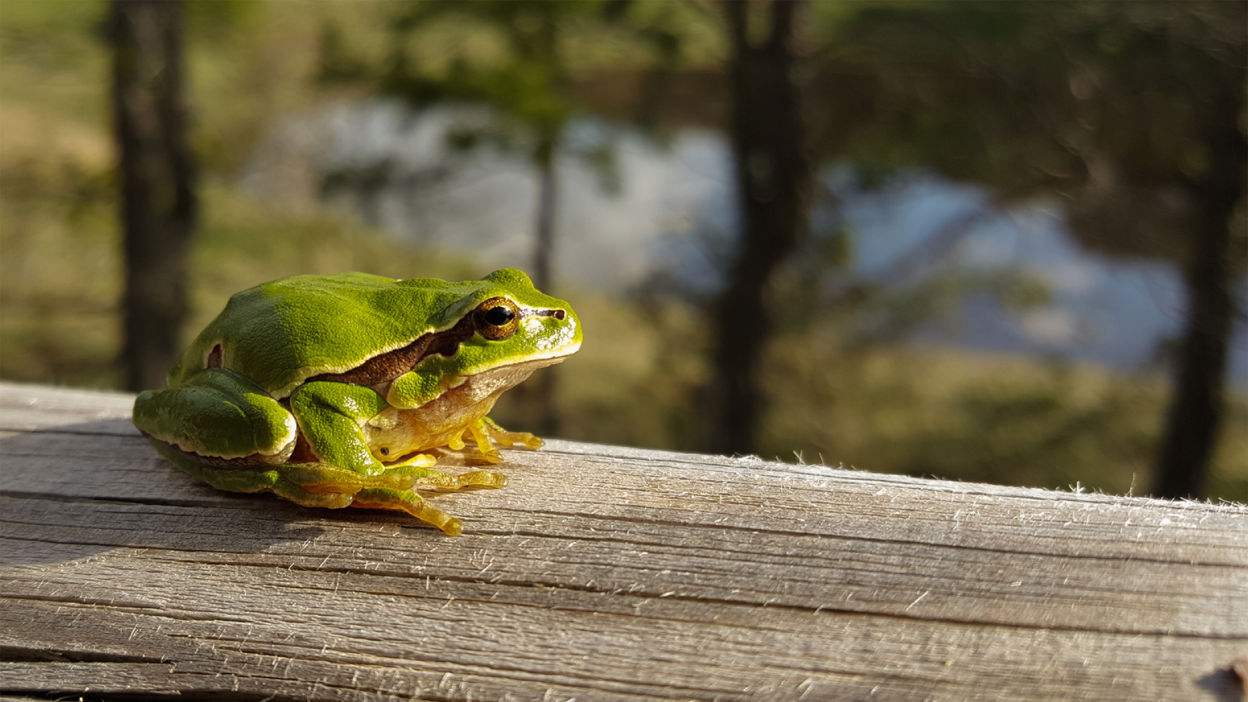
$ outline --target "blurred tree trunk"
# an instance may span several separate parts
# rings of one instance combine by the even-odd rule
[[[192,156],[187,138],[187,119],[183,96],[183,4],[175,0],[114,0],[110,12],[110,32],[114,56],[112,98],[120,164],[121,210],[126,270],[123,304],[123,358],[126,387],[133,390],[163,385],[164,375],[180,349],[180,334],[187,312],[187,253],[196,213]]]
[[[534,233],[534,269],[533,278],[535,286],[540,290],[546,291],[553,283],[552,279],[555,233],[555,218],[558,207],[558,197],[555,160],[558,144],[558,136],[547,134],[541,136],[533,157],[533,162],[538,173],[538,187]]]
[[[1198,210],[1193,254],[1186,272],[1188,307],[1186,328],[1177,364],[1175,386],[1167,415],[1153,493],[1161,498],[1202,497],[1205,491],[1209,469],[1223,416],[1225,377],[1234,306],[1230,290],[1232,282],[1232,260],[1236,248],[1232,239],[1232,225],[1235,209],[1244,192],[1248,157],[1248,142],[1238,124],[1244,109],[1243,87],[1248,80],[1248,75],[1242,75],[1238,85],[1233,85],[1213,111],[1205,127],[1207,152],[1212,162],[1205,175],[1190,184]]]
[[[715,354],[714,407],[709,449],[725,453],[753,453],[763,400],[759,384],[760,359],[772,332],[772,316],[768,308],[767,292],[778,265],[795,249],[805,233],[812,177],[806,148],[798,91],[794,80],[796,15],[802,7],[800,0],[774,0],[766,7],[771,26],[761,39],[751,43],[749,27],[750,2],[724,2],[730,45],[730,124],[742,234],[714,318]]]
[[[564,119],[538,119],[535,125],[536,139],[533,161],[539,175],[534,236],[534,262],[533,279],[538,289],[551,294],[554,289],[554,261],[556,249],[556,215],[559,209],[556,157],[560,148]],[[559,23],[548,7],[538,15],[538,25],[533,35],[521,43],[522,49],[533,53],[530,59],[536,58],[540,65],[555,67],[551,77],[551,86],[560,93],[567,90],[567,79],[559,52]],[[529,389],[532,394],[530,398],[531,419],[540,434],[556,434],[559,430],[559,415],[557,403],[558,368],[539,375]]]
[[[556,214],[558,210],[557,174],[555,161],[559,140],[557,131],[541,130],[547,132],[540,136],[534,158],[539,176],[535,226],[534,267],[533,281],[538,289],[550,293],[553,287],[553,266],[556,232]],[[559,370],[554,368],[540,374],[526,383],[530,388],[533,425],[539,434],[556,434],[559,430],[559,414],[556,401]]]

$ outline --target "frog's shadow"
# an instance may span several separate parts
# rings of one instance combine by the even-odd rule
[[[53,426],[0,438],[0,452],[4,465],[0,491],[7,523],[0,530],[0,566],[64,563],[88,558],[119,549],[161,549],[183,553],[262,553],[282,544],[304,544],[322,535],[332,523],[377,522],[379,515],[371,510],[323,510],[300,507],[266,493],[244,494],[218,491],[193,479],[159,456],[126,419],[108,419]],[[428,538],[442,536],[430,528]]]

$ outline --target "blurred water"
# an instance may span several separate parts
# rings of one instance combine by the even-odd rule
[[[262,145],[242,175],[243,186],[260,197],[294,202],[315,196],[364,217],[402,240],[417,244],[472,251],[484,271],[504,264],[530,268],[538,181],[528,160],[520,153],[487,144],[466,152],[452,147],[446,137],[453,130],[478,128],[488,123],[488,115],[474,108],[430,110],[417,119],[395,102],[376,101],[339,105],[321,112],[296,117],[278,127]],[[655,262],[652,253],[666,236],[686,231],[705,208],[724,198],[728,156],[718,138],[708,134],[682,133],[668,149],[661,149],[634,132],[603,129],[597,122],[575,123],[557,160],[559,191],[557,269],[560,280],[618,291],[643,280]],[[591,162],[580,155],[600,148],[611,143],[620,190],[611,193]],[[332,186],[321,187],[327,177]]]
[[[968,294],[955,321],[935,319],[913,331],[912,341],[1093,362],[1129,371],[1159,363],[1161,344],[1181,332],[1184,300],[1181,283],[1174,267],[1165,262],[1118,260],[1083,250],[1069,233],[1057,203],[1034,202],[1007,210],[995,209],[986,190],[921,173],[903,173],[877,187],[861,187],[845,168],[828,167],[822,177],[822,212],[831,209],[850,235],[852,256],[839,275],[869,280],[890,271],[946,237],[936,264],[964,271],[1014,270],[1044,281],[1052,295],[1051,304],[1010,310],[996,298]],[[521,151],[483,143],[468,151],[452,146],[448,134],[496,128],[487,112],[470,108],[442,108],[415,115],[395,102],[369,101],[343,104],[286,120],[265,140],[242,175],[243,186],[257,196],[292,206],[318,199],[357,214],[408,243],[471,253],[484,271],[503,265],[530,266],[538,178]],[[681,131],[660,144],[632,130],[584,119],[572,124],[558,159],[557,278],[570,284],[620,292],[645,283],[658,270],[670,270],[692,290],[713,290],[720,273],[715,253],[735,230],[730,155],[723,139],[711,131]],[[1237,324],[1231,351],[1231,382],[1248,390],[1248,328]],[[1235,292],[1242,308],[1248,308],[1248,281],[1241,280]]]

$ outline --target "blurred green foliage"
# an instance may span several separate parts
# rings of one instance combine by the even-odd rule
[[[1214,173],[1216,133],[1226,121],[1234,122],[1243,98],[1248,37],[1248,4],[1218,1],[1117,3],[1069,1],[1000,3],[970,0],[955,2],[897,3],[813,3],[814,35],[829,57],[812,63],[816,81],[831,89],[811,92],[821,118],[815,121],[814,149],[884,172],[916,164],[955,179],[983,183],[1006,202],[1044,195],[1061,198],[1072,229],[1084,247],[1119,255],[1184,261]],[[1245,271],[1248,233],[1242,214],[1235,225],[1239,242],[1238,272]]]
[[[865,339],[852,314],[843,313],[813,325],[787,324],[768,350],[765,375],[772,401],[762,432],[764,457],[849,464],[867,470],[1066,488],[1074,486],[1122,493],[1143,485],[1152,464],[1167,387],[1160,377],[1115,374],[1098,368],[889,345],[886,337]],[[113,172],[115,164],[107,104],[108,57],[101,34],[106,5],[100,0],[5,0],[0,15],[0,378],[109,388],[117,383],[120,259]],[[238,191],[233,177],[277,117],[360,94],[360,87],[323,83],[322,49],[336,41],[366,65],[384,65],[392,5],[385,3],[229,3],[192,3],[189,47],[196,147],[203,165],[203,220],[194,251],[193,329],[204,323],[236,289],[288,274],[358,269],[394,276],[476,277],[485,272],[470,256],[405,247],[339,214],[257,201]],[[588,327],[584,351],[560,368],[566,437],[667,448],[694,448],[704,386],[710,379],[706,320],[697,307],[667,299],[621,300],[582,290],[565,290]],[[1248,432],[1248,402],[1235,395],[1214,469],[1212,495],[1239,499],[1248,494]],[[577,68],[612,66],[635,54],[629,44],[574,34],[565,50]],[[692,66],[715,64],[723,58],[716,28],[693,7],[682,60]],[[1024,22],[990,13],[982,17],[984,35],[997,36],[1003,52],[1024,50],[1035,38]],[[1105,29],[1078,39],[1104,54],[1132,50],[1129,38]],[[438,33],[465,51],[489,53],[496,40],[476,33]],[[959,121],[919,111],[913,115],[938,143]],[[890,298],[888,291],[867,291],[891,316],[914,310],[915,295]],[[857,22],[844,3],[820,3],[820,22]],[[1018,282],[1012,293],[1021,306],[1043,301],[1044,289]],[[801,286],[787,292],[788,318],[803,319]],[[646,2],[630,11],[662,16],[670,3]],[[503,399],[499,421],[525,426]],[[1201,156],[1181,149],[1176,159],[1198,169]],[[435,43],[411,47],[418,52],[445,56]],[[842,238],[826,254],[834,260],[845,257]],[[937,305],[938,291],[926,290],[916,296]],[[881,135],[873,142],[886,154],[890,143]],[[968,120],[965,129],[990,128]]]

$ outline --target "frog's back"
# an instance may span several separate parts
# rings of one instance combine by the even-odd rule
[[[449,327],[481,293],[482,282],[449,283],[436,279],[399,280],[363,273],[345,273],[325,276],[293,276],[244,290],[232,296],[221,314],[202,331],[169,374],[169,384],[178,384],[202,367],[219,366],[236,371],[281,399],[307,378],[322,373],[341,373],[379,354],[405,346],[423,334]]]

